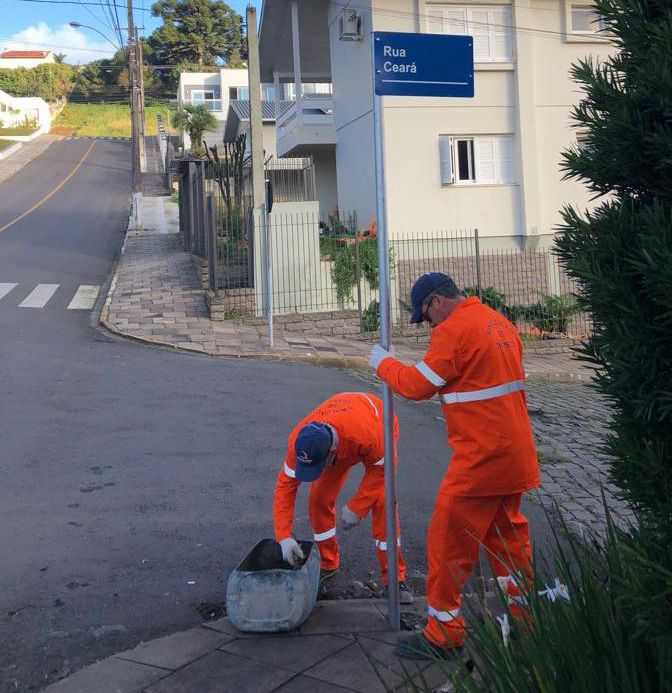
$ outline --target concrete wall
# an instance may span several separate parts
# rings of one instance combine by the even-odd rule
[[[33,135],[26,137],[32,139],[40,134],[49,132],[51,125],[51,111],[48,103],[39,97],[14,97],[0,90],[0,122],[6,127],[18,126],[24,123],[26,119],[36,121],[38,125],[38,131]],[[5,136],[5,139],[15,139],[15,136]],[[23,137],[18,141],[23,141],[27,139]]]
[[[342,2],[334,0],[329,4],[330,43],[333,89],[333,107],[337,141],[336,150],[336,162],[339,209],[343,212],[356,212],[360,225],[364,225],[375,216],[375,183],[373,173],[374,152],[372,106],[372,81],[370,59],[370,44],[368,39],[361,41],[343,41],[339,39],[338,17],[342,9]],[[367,38],[372,30],[370,0],[363,0],[356,7],[361,13],[363,25],[362,32]]]
[[[313,153],[313,160],[315,168],[316,191],[320,206],[320,214],[323,219],[326,219],[327,215],[332,214],[338,205],[338,196],[336,166],[336,154],[334,149],[328,150],[319,150]]]

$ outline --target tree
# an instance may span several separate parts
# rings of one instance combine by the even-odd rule
[[[573,113],[574,125],[585,133],[583,146],[564,152],[563,165],[567,177],[582,180],[601,202],[593,211],[582,213],[568,206],[563,212],[563,223],[556,247],[570,274],[580,281],[580,301],[593,314],[594,334],[583,346],[583,355],[600,367],[596,385],[615,406],[607,450],[614,456],[610,474],[646,524],[655,527],[669,547],[672,536],[672,127],[672,72],[670,68],[672,37],[672,5],[669,0],[597,0],[596,5],[619,51],[601,64],[586,58],[573,67],[572,74],[584,91],[584,97]]]
[[[63,64],[65,62],[66,54],[62,53],[55,53],[54,56],[55,63],[59,64]]]
[[[155,30],[149,38],[153,63],[161,65],[176,65],[186,63],[194,63],[198,65],[212,65],[222,62],[227,63],[231,57],[239,59],[246,54],[246,46],[243,39],[242,24],[242,17],[224,2],[220,0],[160,0],[152,6],[152,14],[164,20],[162,26]]]
[[[176,111],[173,115],[171,121],[173,126],[181,131],[188,134],[191,141],[191,150],[194,154],[203,155],[205,152],[202,141],[204,132],[216,130],[217,126],[217,120],[207,108],[206,104],[187,104],[184,108]]]

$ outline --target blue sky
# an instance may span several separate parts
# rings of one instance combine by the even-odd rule
[[[0,0],[0,49],[17,48],[40,50],[50,50],[66,54],[66,61],[74,64],[109,56],[115,50],[100,34],[85,28],[74,29],[67,24],[71,21],[92,25],[111,39],[115,39],[110,23],[103,10],[98,4],[81,5],[75,0],[69,0],[68,4],[56,2],[32,2],[21,0]],[[152,17],[149,11],[153,0],[134,0],[136,25],[145,27],[139,32],[143,35],[149,35],[158,24],[158,20]],[[248,0],[229,0],[228,4],[242,14],[248,4]],[[122,27],[126,21],[126,0],[116,0]],[[262,0],[253,0],[252,4],[260,8]],[[98,0],[82,0],[93,3]]]

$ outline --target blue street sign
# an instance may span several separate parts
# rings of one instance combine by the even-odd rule
[[[385,32],[373,32],[374,46],[375,94],[379,96],[387,95],[445,97],[474,97],[473,36]]]

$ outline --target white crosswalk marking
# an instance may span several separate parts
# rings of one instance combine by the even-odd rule
[[[82,310],[89,310],[93,308],[99,292],[100,288],[99,286],[89,285],[81,285],[67,308],[71,310],[75,309]]]
[[[13,288],[17,286],[17,284],[15,283],[0,283],[0,299],[1,299],[9,293]]]
[[[59,287],[59,284],[38,284],[36,288],[28,295],[24,301],[19,304],[19,307],[30,308],[43,308],[51,298]]]

